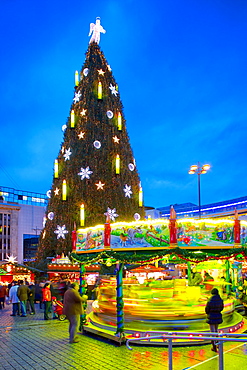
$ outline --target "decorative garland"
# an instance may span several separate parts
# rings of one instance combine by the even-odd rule
[[[123,264],[119,264],[116,270],[116,278],[117,284],[116,288],[117,292],[116,300],[117,318],[117,329],[115,333],[115,335],[119,334],[120,338],[124,337],[124,314],[123,307],[124,309],[123,293],[122,288],[123,290],[123,279],[122,281],[123,273]]]
[[[70,258],[74,261],[78,262],[84,265],[95,263],[104,263],[105,260],[110,258],[113,262],[117,261],[124,264],[140,264],[151,263],[164,257],[170,255],[171,260],[182,260],[191,262],[196,263],[207,261],[215,259],[228,260],[232,258],[237,261],[242,262],[247,260],[247,247],[236,248],[232,248],[228,250],[223,250],[203,252],[198,253],[177,247],[173,249],[153,250],[145,251],[131,251],[123,252],[125,251],[118,252],[111,250],[104,251],[91,253],[81,254],[71,253]]]

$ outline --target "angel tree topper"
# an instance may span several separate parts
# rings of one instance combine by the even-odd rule
[[[99,44],[100,38],[100,33],[106,33],[106,30],[101,26],[100,21],[100,17],[97,17],[96,19],[96,23],[90,23],[90,31],[88,36],[92,35],[90,40],[89,43],[96,42],[98,44]]]

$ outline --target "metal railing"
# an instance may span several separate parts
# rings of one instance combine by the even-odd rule
[[[137,338],[131,338],[126,340],[126,345],[129,350],[133,350],[132,349],[129,344],[129,342],[150,341],[154,339],[161,339],[168,342],[168,370],[173,370],[173,361],[172,352],[173,340],[177,339],[186,340],[194,340],[215,341],[218,346],[219,365],[218,370],[224,370],[224,363],[223,342],[242,342],[247,343],[247,334],[243,334],[239,333],[239,334],[232,333],[200,332],[166,332],[163,334],[158,336],[154,336]]]

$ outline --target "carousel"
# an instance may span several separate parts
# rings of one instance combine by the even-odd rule
[[[131,223],[122,223],[106,224],[91,228],[78,230],[77,235],[70,258],[79,263],[81,267],[81,286],[84,280],[83,275],[84,267],[95,262],[115,267],[113,276],[100,277],[96,290],[96,298],[92,304],[92,310],[87,316],[83,330],[101,336],[120,342],[130,338],[147,338],[146,344],[168,345],[162,340],[148,340],[149,337],[165,334],[169,331],[201,332],[210,330],[206,320],[205,307],[210,295],[212,288],[217,288],[224,302],[223,322],[219,327],[220,333],[241,333],[247,329],[247,323],[241,314],[236,311],[239,287],[243,285],[242,272],[242,264],[246,258],[246,248],[241,243],[241,228],[246,226],[244,221],[239,221],[236,213],[235,220],[197,220],[189,219],[177,220],[175,212],[171,209],[170,220],[156,220]],[[188,342],[174,341],[178,345],[188,345]],[[197,342],[202,345],[202,340]]]

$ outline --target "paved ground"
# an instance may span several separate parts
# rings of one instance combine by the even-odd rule
[[[127,370],[159,370],[168,369],[168,356],[166,347],[133,346],[133,351],[128,350],[125,345],[120,346],[104,340],[80,334],[80,342],[75,344],[68,344],[68,322],[55,320],[43,321],[43,312],[36,304],[37,315],[29,315],[25,318],[10,316],[11,305],[0,311],[0,370],[42,369],[55,370],[71,369],[110,370],[116,369]],[[190,369],[203,370],[218,370],[218,356],[210,350],[209,344],[198,347],[187,347],[173,348],[173,370],[186,370]],[[234,344],[224,345],[225,353],[224,357],[225,363],[224,370],[247,369],[247,346],[238,343]]]

